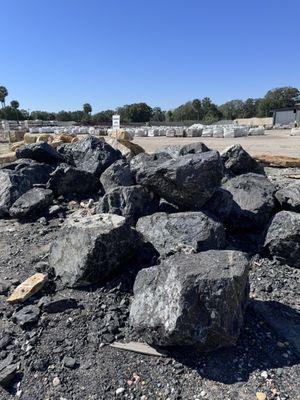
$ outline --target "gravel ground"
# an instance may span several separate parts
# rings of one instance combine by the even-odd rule
[[[16,362],[20,362],[21,368],[9,392],[0,388],[0,399],[42,400],[125,399],[153,400],[158,399],[174,399],[194,400],[199,399],[222,400],[255,400],[259,392],[266,395],[265,399],[300,400],[300,359],[293,342],[287,340],[293,328],[300,325],[299,311],[300,307],[299,285],[300,271],[260,257],[254,256],[250,274],[251,292],[251,301],[247,311],[244,329],[235,348],[224,349],[208,354],[201,354],[189,349],[174,349],[165,357],[153,357],[115,349],[108,346],[111,341],[136,339],[127,322],[135,271],[129,271],[117,279],[105,285],[82,290],[58,290],[53,281],[25,304],[39,304],[47,298],[71,298],[77,300],[77,307],[54,313],[42,312],[38,322],[30,329],[22,330],[14,321],[13,313],[23,307],[8,305],[5,300],[6,295],[1,295],[0,361],[12,353]],[[51,275],[47,265],[47,257],[50,245],[57,236],[64,220],[54,219],[47,224],[43,219],[34,223],[21,224],[13,220],[0,220],[0,282],[1,292],[6,293],[3,282],[7,284],[9,292],[20,282],[37,271],[46,271]],[[283,330],[271,329],[260,311],[260,304],[268,306],[272,315],[280,306]],[[273,169],[272,176],[285,173]],[[291,338],[299,341],[299,331]]]

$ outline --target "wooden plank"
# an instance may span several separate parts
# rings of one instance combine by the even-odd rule
[[[121,342],[115,342],[109,345],[112,347],[121,350],[129,351],[147,355],[151,356],[162,357],[167,357],[167,352],[163,350],[159,349],[159,350],[145,343],[137,342],[127,342],[129,343]]]

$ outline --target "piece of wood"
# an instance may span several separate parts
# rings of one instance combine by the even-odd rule
[[[43,288],[44,285],[47,281],[47,275],[40,273],[36,273],[27,279],[18,286],[16,288],[7,300],[10,303],[23,302]]]
[[[167,355],[168,354],[164,351],[155,349],[155,348],[145,343],[137,342],[131,342],[125,343],[119,342],[115,342],[109,345],[112,347],[120,350],[124,350],[138,353],[152,356],[161,357],[166,357]]]
[[[253,158],[258,162],[269,166],[278,167],[292,167],[292,168],[296,167],[300,167],[300,158],[296,157],[292,157],[276,155],[263,154],[261,155],[255,155]]]

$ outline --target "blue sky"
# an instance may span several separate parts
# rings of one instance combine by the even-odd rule
[[[218,104],[234,98],[261,97],[270,88],[288,85],[300,87],[300,75],[299,26],[300,0],[217,0],[213,1],[189,0],[182,1],[109,0],[16,0],[1,2],[0,85],[5,85],[9,91],[9,100],[18,99],[22,108],[53,111],[78,109],[86,102],[91,102],[94,112],[128,103],[144,101],[153,106],[172,108],[190,99],[208,96]]]

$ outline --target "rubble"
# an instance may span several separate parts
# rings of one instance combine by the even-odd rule
[[[48,279],[47,275],[41,273],[37,273],[28,278],[18,286],[17,287],[9,297],[7,300],[9,304],[10,303],[24,302],[43,288]]]

